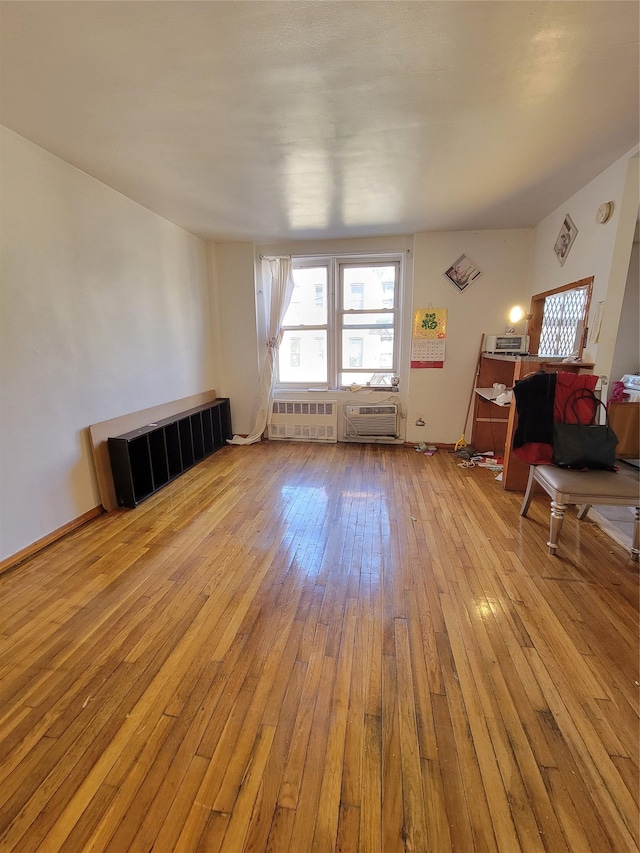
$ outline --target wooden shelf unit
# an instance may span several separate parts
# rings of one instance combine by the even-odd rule
[[[229,398],[217,398],[212,401],[118,436],[108,438],[109,455],[118,506],[133,508],[195,464],[226,445],[226,440],[232,436]]]
[[[510,407],[499,406],[475,392],[473,415],[471,444],[480,452],[492,451],[497,455],[503,455],[506,441]],[[507,389],[512,388],[514,383],[515,357],[511,356],[498,356],[482,355],[476,379],[475,388],[492,388],[494,383],[504,384]]]
[[[514,398],[510,406],[499,406],[476,393],[474,403],[471,445],[480,452],[492,451],[504,457],[502,480],[503,489],[524,491],[528,481],[529,465],[523,462],[512,453],[513,436],[517,425],[517,412]],[[475,383],[477,389],[491,388],[495,383],[504,384],[507,389],[512,389],[517,381],[531,373],[540,371],[549,372],[591,373],[594,365],[582,362],[566,362],[529,356],[515,356],[482,354]]]

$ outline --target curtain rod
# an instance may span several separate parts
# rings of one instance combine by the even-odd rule
[[[410,256],[412,249],[406,249],[399,252],[370,252],[318,253],[319,254],[312,253],[281,255],[259,255],[259,260],[266,260],[284,258],[294,259],[299,258],[339,257],[361,257],[373,254],[389,255],[398,254],[403,252]]]

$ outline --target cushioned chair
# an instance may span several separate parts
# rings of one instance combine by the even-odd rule
[[[635,506],[635,517],[631,558],[638,561],[640,553],[640,481],[637,473],[630,469],[621,470],[617,472],[600,470],[580,471],[561,468],[553,465],[531,465],[527,487],[520,511],[520,516],[526,516],[537,483],[551,498],[551,507],[550,530],[548,545],[550,554],[555,555],[558,547],[558,541],[567,505],[579,505],[578,520],[584,519],[592,505]]]

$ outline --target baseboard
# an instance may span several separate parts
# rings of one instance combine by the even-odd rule
[[[434,446],[439,450],[443,450],[449,452],[453,452],[455,448],[455,444],[448,443],[430,442],[422,442],[429,446]],[[412,442],[405,441],[403,446],[416,448],[421,442],[412,441]]]
[[[0,561],[0,574],[14,568],[27,559],[85,524],[105,511],[102,506],[97,506],[75,519],[40,539],[13,555]]]

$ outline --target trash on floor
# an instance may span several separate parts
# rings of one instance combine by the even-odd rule
[[[503,457],[494,455],[493,451],[489,451],[482,453],[476,453],[457,465],[460,467],[467,468],[479,467],[494,471],[503,471]]]
[[[424,442],[420,442],[415,448],[416,452],[422,453],[424,455],[430,456],[437,452],[437,447],[432,445],[428,445]]]
[[[473,460],[479,468],[480,467],[487,468],[491,470],[502,470],[503,466],[503,456],[498,456],[483,454],[482,456],[474,458]]]
[[[474,447],[470,445],[466,445],[465,447],[458,449],[454,448],[454,452],[457,457],[464,459],[470,459],[475,456],[478,455],[478,451]]]

